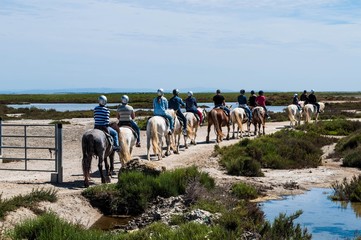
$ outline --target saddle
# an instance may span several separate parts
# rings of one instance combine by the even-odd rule
[[[192,112],[196,118],[199,123],[200,121],[200,119],[198,114],[193,112]]]
[[[113,146],[114,145],[113,138],[110,134],[108,128],[105,126],[96,126],[98,125],[94,126],[94,129],[97,129],[103,131],[104,135],[105,133],[106,139],[107,139],[109,144],[111,145],[109,146]]]
[[[222,112],[226,113],[224,114],[229,117],[228,112],[225,110],[224,110],[225,109],[219,106],[217,107],[212,108],[215,109],[220,109],[224,111]]]

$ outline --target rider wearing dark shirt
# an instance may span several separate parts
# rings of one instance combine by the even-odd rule
[[[318,104],[317,99],[315,95],[314,94],[314,90],[311,90],[311,93],[308,97],[308,103],[311,104],[315,105],[317,109],[317,113],[321,112],[319,111],[320,107],[319,102]]]
[[[258,96],[256,96],[254,91],[252,89],[251,94],[251,95],[248,100],[249,102],[249,104],[248,104],[252,110],[255,106],[256,108],[256,97]]]
[[[215,108],[219,107],[220,108],[224,110],[225,112],[226,110],[226,112],[229,117],[230,111],[225,105],[225,100],[224,96],[220,95],[221,91],[219,89],[216,91],[216,95],[213,97],[214,107]]]
[[[176,115],[182,120],[183,124],[183,135],[186,135],[187,133],[186,128],[187,130],[187,121],[184,115],[181,110],[181,106],[185,107],[185,103],[183,101],[178,95],[179,95],[179,91],[178,89],[174,89],[173,92],[173,97],[169,99],[168,104],[168,108],[172,109],[176,111]]]

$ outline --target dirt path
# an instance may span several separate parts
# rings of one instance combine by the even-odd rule
[[[240,180],[250,182],[267,189],[267,196],[263,199],[275,198],[285,194],[297,194],[313,187],[329,187],[332,182],[361,173],[358,169],[346,168],[341,168],[339,163],[326,158],[333,147],[329,146],[324,149],[323,165],[317,168],[293,170],[270,170],[264,169],[265,177],[259,178],[236,177],[227,175],[219,166],[216,158],[211,157],[215,144],[215,135],[212,128],[210,137],[211,143],[205,143],[207,127],[203,126],[198,132],[197,145],[191,145],[189,149],[180,148],[180,154],[173,154],[157,162],[155,156],[152,156],[152,163],[170,170],[178,167],[195,165],[215,178],[218,183],[225,184]],[[80,194],[83,189],[83,180],[81,166],[81,136],[86,129],[92,128],[93,119],[71,119],[69,124],[63,125],[63,140],[64,184],[55,185],[50,183],[50,172],[17,172],[0,170],[0,192],[3,198],[8,198],[16,195],[28,193],[37,188],[54,188],[58,191],[59,201],[52,204],[43,204],[42,208],[52,210],[62,217],[72,222],[81,224],[87,227],[91,226],[101,215],[97,210],[92,208]],[[8,215],[5,221],[0,222],[0,230],[8,227],[26,218],[34,216],[30,211],[22,209]],[[141,131],[142,147],[134,149],[133,157],[146,161],[146,132]],[[289,122],[271,122],[266,124],[266,133],[271,133],[288,126]],[[92,181],[96,184],[101,184],[97,171],[97,162],[94,158],[92,166],[93,176]],[[22,124],[49,123],[50,121],[21,120],[8,122]],[[223,141],[220,146],[233,144],[240,140]],[[115,169],[119,169],[120,164],[116,157]],[[17,163],[5,163],[17,165]],[[35,164],[44,164],[40,162]]]

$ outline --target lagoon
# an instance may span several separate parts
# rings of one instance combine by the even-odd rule
[[[53,109],[60,112],[71,111],[80,111],[93,110],[94,108],[97,104],[95,103],[41,103],[30,103],[28,104],[9,104],[6,106],[11,107],[16,109],[21,108],[35,108],[47,110]],[[276,113],[277,112],[283,112],[283,109],[287,106],[267,106],[268,110]],[[213,103],[208,102],[206,103],[198,103],[199,106],[206,106],[209,108],[213,107]],[[119,104],[115,103],[110,103],[106,105],[109,107],[116,106]],[[231,103],[233,109],[234,108],[238,106],[234,103],[232,105]],[[141,109],[144,110],[151,110],[149,109]],[[136,111],[140,109],[135,109]]]
[[[295,223],[299,223],[302,227],[306,227],[311,234],[312,232],[312,239],[316,239],[320,240],[325,239],[329,240],[338,239],[353,239],[356,234],[360,234],[361,226],[361,220],[360,216],[361,212],[361,203],[348,203],[337,201],[332,201],[327,197],[333,194],[333,190],[326,188],[314,188],[304,194],[293,196],[287,196],[280,200],[267,201],[260,204],[260,205],[266,216],[266,219],[272,222],[280,213],[284,213],[288,216],[294,213],[298,210],[302,210],[303,214],[295,220]]]

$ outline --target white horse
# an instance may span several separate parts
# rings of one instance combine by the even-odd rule
[[[196,117],[194,113],[190,112],[187,112],[183,115],[186,117],[187,121],[187,136],[184,136],[185,142],[185,147],[187,150],[188,146],[187,141],[188,137],[191,141],[191,145],[192,144],[196,145],[196,140],[198,128],[200,125],[200,120]],[[204,120],[204,117],[203,118]]]
[[[304,107],[305,122],[307,123],[311,121],[312,116],[315,115],[315,123],[317,123],[319,115],[317,112],[316,106],[315,106],[312,104],[306,104]],[[324,112],[325,104],[321,102],[318,102],[320,106],[319,110],[320,112]]]
[[[113,128],[118,132],[119,140],[120,151],[118,153],[120,161],[122,165],[122,166],[130,160],[131,160],[131,156],[134,145],[135,147],[136,141],[136,137],[134,134],[134,132],[130,126],[123,126],[119,127],[117,122],[113,122],[109,125]]]
[[[154,154],[158,156],[158,160],[162,160],[163,156],[162,152],[163,148],[163,142],[162,138],[164,137],[166,141],[167,148],[165,154],[166,156],[170,155],[170,151],[172,143],[171,138],[171,137],[168,133],[169,128],[167,124],[167,121],[164,117],[160,116],[152,116],[148,121],[146,129],[147,139],[147,159],[150,160],[150,147],[152,143]],[[174,110],[168,109],[167,111],[173,118],[174,119],[175,118],[175,114]],[[174,145],[172,148],[174,149]]]
[[[174,153],[178,154],[179,152],[180,140],[182,133],[183,128],[178,117],[175,117],[174,124],[174,129],[173,138],[170,140],[173,140],[172,148]]]
[[[239,138],[239,131],[240,133],[240,137],[243,138],[243,123],[247,123],[247,126],[248,136],[250,136],[250,123],[247,116],[244,108],[237,107],[232,110],[230,114],[231,116],[232,125],[233,129],[233,133],[232,137],[234,140],[235,136],[235,124],[237,124],[238,125],[237,130],[237,138]]]
[[[299,101],[299,106],[300,104],[301,108],[300,110],[295,104],[291,104],[287,106],[286,111],[287,114],[290,121],[290,125],[291,127],[299,125],[297,126],[299,126],[301,122],[302,112],[302,110],[304,106],[304,101]]]

